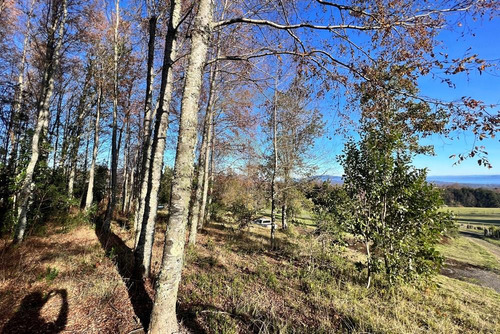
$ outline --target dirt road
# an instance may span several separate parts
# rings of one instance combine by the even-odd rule
[[[476,266],[449,259],[448,258],[441,273],[449,277],[465,280],[482,286],[489,287],[500,293],[500,274],[494,271],[489,270]],[[478,234],[470,232],[461,232],[462,236],[467,239],[485,249],[494,256],[500,264],[500,247],[488,242],[482,238],[482,236]]]

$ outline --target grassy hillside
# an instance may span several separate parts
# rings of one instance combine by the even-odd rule
[[[447,207],[442,209],[444,211],[451,211],[455,216],[456,222],[463,224],[490,225],[500,225],[500,208],[481,208],[459,207]]]
[[[184,330],[196,333],[324,333],[341,332],[414,333],[422,331],[436,333],[494,333],[500,326],[500,295],[491,289],[467,282],[439,275],[427,286],[414,285],[388,289],[375,276],[375,287],[367,290],[365,286],[365,273],[358,272],[354,263],[365,257],[356,247],[329,252],[307,227],[293,227],[286,234],[278,230],[279,250],[269,251],[269,229],[253,226],[240,232],[233,223],[211,223],[199,237],[198,245],[187,250],[178,306],[180,319],[184,325]],[[26,243],[16,248],[3,248],[0,275],[0,327],[24,324],[36,332],[36,328],[48,328],[50,323],[57,323],[59,329],[70,332],[103,333],[128,333],[147,321],[153,295],[152,282],[138,282],[130,279],[132,232],[113,225],[113,238],[105,242],[97,238],[91,226],[85,225],[70,231],[51,228],[44,237],[30,237]],[[155,274],[160,260],[164,226],[159,226],[153,260]],[[30,307],[33,298],[38,298],[38,304]]]
[[[382,288],[365,289],[364,276],[355,269],[354,259],[360,259],[360,254],[353,250],[341,253],[324,252],[319,241],[311,234],[299,229],[290,235],[280,234],[281,245],[278,253],[267,252],[267,230],[259,227],[253,227],[243,232],[233,232],[232,226],[211,225],[200,239],[200,244],[188,253],[182,301],[195,308],[191,310],[192,321],[202,324],[203,328],[212,333],[264,332],[326,333],[337,332],[359,332],[410,333],[425,331],[436,333],[493,332],[500,324],[500,316],[496,310],[500,305],[500,295],[492,290],[439,275],[430,286],[407,286],[391,290]]]

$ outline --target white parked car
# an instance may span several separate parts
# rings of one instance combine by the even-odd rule
[[[267,228],[270,228],[272,223],[271,224],[271,219],[267,217],[261,217],[259,218],[254,220],[253,223],[260,226]]]

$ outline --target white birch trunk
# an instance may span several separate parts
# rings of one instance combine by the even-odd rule
[[[188,241],[190,245],[194,245],[196,241],[197,230],[203,226],[199,223],[201,215],[202,200],[204,192],[205,170],[208,166],[207,157],[208,149],[210,145],[211,129],[215,96],[216,65],[212,65],[210,76],[209,93],[206,113],[204,123],[202,142],[200,150],[199,165],[196,173],[197,185],[193,205],[192,207],[191,222],[189,237]]]
[[[194,148],[197,138],[197,115],[203,77],[203,69],[206,59],[211,30],[212,16],[212,0],[200,0],[192,31],[192,41],[183,94],[179,128],[179,135],[172,188],[172,195],[169,210],[169,218],[160,272],[156,283],[155,298],[149,330],[150,334],[169,334],[178,332],[178,326],[176,314],[176,306],[178,289],[183,265],[183,256],[185,245],[186,228],[194,165]]]
[[[116,7],[115,12],[116,16],[115,20],[114,37],[114,43],[113,66],[114,70],[113,89],[113,119],[112,123],[111,164],[111,192],[109,200],[104,223],[102,229],[105,233],[110,231],[111,227],[111,222],[113,215],[116,202],[117,182],[117,166],[118,162],[117,135],[118,102],[118,38],[120,17],[119,6],[119,0],[115,0]]]
[[[150,275],[152,251],[154,242],[156,215],[157,217],[158,195],[163,167],[163,159],[166,142],[166,134],[168,126],[168,121],[170,104],[173,87],[173,76],[172,69],[173,63],[176,57],[176,43],[177,27],[181,18],[181,6],[173,3],[171,9],[170,20],[167,34],[165,42],[164,60],[160,93],[161,99],[155,117],[155,127],[152,140],[150,154],[151,154],[149,170],[147,182],[147,189],[144,208],[141,225],[142,225],[135,252],[136,268],[144,278]]]
[[[149,21],[148,61],[147,66],[147,76],[144,121],[144,132],[140,176],[141,176],[140,180],[141,185],[138,198],[136,202],[136,210],[134,218],[134,229],[135,233],[134,248],[136,248],[138,243],[141,231],[148,186],[150,164],[151,146],[151,129],[152,107],[153,76],[154,72],[154,66],[155,42],[157,23],[157,17],[153,15]]]
[[[126,120],[125,139],[125,143],[123,151],[123,178],[122,176],[123,182],[122,190],[121,207],[121,212],[126,213],[125,209],[128,192],[129,184],[128,186],[129,179],[128,168],[129,162],[130,140],[129,114],[127,114]]]
[[[197,184],[195,199],[193,205],[189,239],[189,244],[194,245],[196,241],[197,230],[203,228],[204,221],[205,217],[208,188],[208,176],[211,139],[212,135],[213,120],[215,109],[217,73],[218,75],[217,61],[211,67],[209,82],[209,93],[203,133],[202,144],[200,151],[199,167],[196,174]],[[215,59],[219,57],[220,53],[219,40],[219,35],[217,35],[217,39],[214,47],[216,48]],[[225,1],[223,7],[222,15],[221,19],[225,18],[224,17],[227,5],[227,1]]]
[[[55,32],[57,28],[57,20],[54,19],[51,29],[52,46],[48,42],[47,56],[47,67],[44,74],[42,92],[42,98],[38,107],[38,116],[31,144],[31,157],[25,172],[25,177],[22,184],[20,194],[19,216],[14,239],[15,244],[23,241],[27,223],[27,213],[30,199],[33,189],[33,177],[40,153],[40,143],[44,130],[48,124],[49,114],[49,107],[50,99],[53,93],[54,85],[54,74],[58,67],[59,63],[60,50],[62,45],[67,15],[67,1],[63,0],[61,18],[59,22],[58,36],[55,42]]]
[[[205,219],[207,216],[206,211],[208,194],[209,184],[210,183],[209,176],[209,167],[211,159],[211,155],[212,147],[211,147],[213,131],[212,132],[213,126],[213,116],[214,110],[212,109],[210,117],[209,125],[208,136],[207,140],[208,144],[206,147],[204,168],[203,173],[203,185],[199,215],[199,229],[202,229],[205,223]]]
[[[276,177],[278,165],[277,139],[277,86],[278,76],[275,81],[274,94],[274,98],[272,114],[272,120],[273,160],[273,165],[271,185],[271,232],[270,239],[271,247],[273,250],[276,246],[275,240],[276,220],[276,198],[277,194],[276,183]]]
[[[12,124],[10,136],[10,145],[8,150],[9,170],[13,172],[16,165],[17,143],[16,143],[18,128],[18,122],[23,102],[24,86],[24,75],[26,63],[26,58],[28,46],[30,39],[31,19],[33,15],[34,0],[30,1],[30,7],[27,19],[25,37],[24,35],[22,54],[20,64],[16,90],[14,100],[12,114]]]
[[[102,88],[100,84],[99,85],[97,95],[97,99],[96,114],[95,123],[94,138],[93,149],[91,165],[89,171],[88,181],[88,185],[85,203],[85,210],[87,211],[91,208],[93,200],[93,191],[95,175],[95,170],[98,152],[99,142],[99,137],[100,113],[102,93]]]

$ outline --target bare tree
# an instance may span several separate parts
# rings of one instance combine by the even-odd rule
[[[63,42],[67,13],[67,0],[53,0],[51,8],[52,12],[45,55],[45,62],[46,66],[44,71],[42,84],[41,99],[37,108],[38,116],[31,144],[31,157],[25,172],[25,176],[21,186],[19,212],[17,225],[14,242],[18,243],[23,240],[27,223],[27,213],[29,201],[33,190],[33,186],[32,182],[35,169],[40,153],[40,146],[43,132],[47,128],[49,120],[49,105],[54,89],[54,76],[59,64],[61,47]]]
[[[116,202],[117,184],[118,152],[117,130],[118,112],[118,67],[119,39],[120,9],[119,4],[119,0],[115,0],[115,24],[114,31],[113,54],[113,71],[114,75],[113,80],[113,106],[112,131],[111,154],[111,179],[110,186],[111,186],[109,199],[104,222],[102,228],[104,232],[110,231],[111,226],[110,226]]]
[[[173,88],[173,77],[172,68],[176,57],[177,45],[176,43],[178,27],[181,21],[181,5],[172,1],[168,29],[165,40],[165,45],[159,102],[155,117],[154,129],[149,158],[151,162],[148,167],[147,179],[146,196],[144,202],[144,210],[140,224],[139,232],[139,236],[134,253],[136,268],[144,278],[150,276],[152,250],[154,241],[155,225],[158,203],[158,194],[163,166],[163,159],[166,141],[166,133],[168,126],[168,121],[170,104]]]
[[[181,276],[189,202],[193,172],[194,149],[197,137],[197,115],[203,76],[203,69],[206,59],[210,38],[213,13],[212,8],[213,2],[209,0],[200,0],[198,9],[193,25],[191,50],[186,71],[179,127],[179,137],[175,162],[171,201],[169,207],[169,217],[160,272],[156,284],[156,294],[149,329],[149,333],[173,333],[178,331],[178,326],[176,314],[176,305],[178,289]],[[179,5],[175,0],[172,5]]]
[[[96,104],[96,110],[94,126],[94,138],[93,145],[92,158],[88,178],[88,185],[86,195],[85,203],[85,207],[84,207],[87,211],[91,208],[93,200],[93,194],[95,175],[95,171],[97,158],[99,147],[99,138],[100,122],[100,118],[103,90],[101,81],[99,77],[97,80],[97,91],[96,95],[97,99]]]
[[[151,13],[149,18],[148,31],[149,36],[148,41],[147,67],[146,88],[144,111],[143,136],[142,141],[142,152],[140,174],[140,187],[137,202],[136,212],[134,218],[134,224],[135,238],[134,247],[137,247],[142,227],[147,194],[150,165],[151,145],[151,122],[153,111],[152,103],[153,87],[154,62],[155,54],[155,43],[157,24],[158,18],[153,8],[151,8],[150,1],[147,1],[148,6],[147,7]]]

